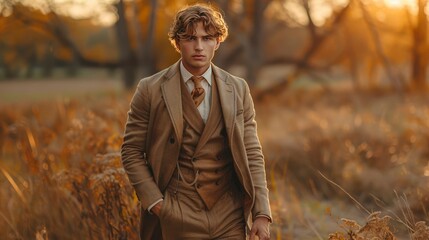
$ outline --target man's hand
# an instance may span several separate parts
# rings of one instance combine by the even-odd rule
[[[270,222],[269,222],[268,218],[262,217],[257,217],[253,223],[250,234],[250,240],[255,240],[255,236],[258,236],[260,240],[266,240],[270,239],[270,233],[269,226]]]
[[[163,201],[161,201],[157,203],[151,210],[152,213],[159,217],[162,207]]]

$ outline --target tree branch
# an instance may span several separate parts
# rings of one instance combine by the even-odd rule
[[[314,30],[314,35],[312,35],[312,43],[300,59],[279,58],[268,61],[264,63],[265,66],[275,64],[294,64],[296,68],[293,72],[282,81],[276,84],[271,87],[256,93],[256,99],[261,100],[268,96],[277,96],[303,73],[307,69],[327,68],[326,66],[322,67],[313,65],[310,64],[310,60],[317,52],[328,38],[342,21],[345,18],[346,14],[350,7],[350,1],[346,6],[342,8],[340,12],[336,14],[332,23],[327,30],[320,33]],[[307,27],[311,33],[313,27],[315,27],[310,24]]]
[[[79,62],[84,65],[92,67],[108,67],[110,68],[117,67],[120,65],[118,61],[102,61],[91,59],[84,55],[82,52],[65,31],[66,27],[62,22],[61,18],[53,11],[50,12],[48,16],[55,19],[48,22],[43,21],[39,19],[32,18],[21,12],[16,8],[14,10],[14,15],[16,19],[20,21],[24,24],[28,26],[35,26],[45,30],[49,34],[55,39],[57,40],[59,44],[73,52]]]

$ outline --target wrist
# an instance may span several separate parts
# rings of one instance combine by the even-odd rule
[[[259,219],[260,220],[265,220],[269,223],[273,223],[272,222],[271,218],[265,215],[259,215],[255,217],[255,220]]]

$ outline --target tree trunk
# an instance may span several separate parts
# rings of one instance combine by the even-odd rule
[[[250,40],[249,49],[245,50],[248,54],[250,56],[246,58],[246,76],[248,84],[251,86],[255,85],[258,77],[261,64],[261,46],[262,48],[261,41],[264,16],[264,12],[268,4],[264,1],[258,0],[254,0],[253,5],[253,12],[252,16],[253,22],[253,27],[250,33]]]
[[[234,32],[233,36],[236,44],[230,48],[228,52],[223,51],[216,55],[216,61],[219,66],[227,69],[237,61],[241,56],[244,59],[245,75],[246,80],[250,86],[255,85],[257,80],[262,63],[262,48],[263,46],[261,38],[263,37],[262,33],[264,24],[264,12],[272,0],[251,0],[242,2],[242,9],[238,12],[233,12],[232,1],[220,0],[215,1],[226,14],[225,19],[229,28],[229,32]],[[243,27],[244,25],[248,25],[251,23],[249,28]]]
[[[220,9],[225,13],[224,16],[226,22],[228,26],[230,35],[226,41],[230,43],[232,42],[231,38],[235,37],[237,43],[232,46],[227,50],[221,46],[224,44],[221,44],[220,50],[218,49],[215,55],[214,60],[215,64],[220,67],[227,70],[236,63],[241,56],[244,51],[244,44],[242,40],[246,38],[240,37],[242,34],[237,27],[237,23],[236,19],[244,19],[242,12],[238,13],[231,13],[231,5],[230,7],[231,2],[226,0],[218,0],[214,2],[216,2]],[[231,32],[234,32],[234,36],[231,35]],[[205,2],[210,3],[210,0]]]
[[[34,76],[35,69],[37,62],[37,58],[36,53],[34,49],[29,49],[29,56],[27,62],[27,67],[25,73],[25,77],[28,78],[33,78]]]
[[[67,64],[66,69],[66,75],[69,77],[76,77],[78,73],[79,67],[79,62],[76,55],[72,52],[72,57],[71,61]]]
[[[134,0],[130,2],[130,3],[133,10],[132,22],[133,28],[135,32],[136,50],[136,67],[137,75],[144,75],[143,63],[145,55],[145,52],[143,40],[142,27],[139,17],[140,7],[137,3],[138,0]]]
[[[132,88],[134,83],[135,77],[135,67],[133,59],[133,53],[130,45],[128,27],[125,15],[125,6],[123,0],[120,0],[116,5],[118,13],[118,20],[116,24],[116,29],[119,48],[120,63],[123,73],[123,79],[125,87],[128,89]]]
[[[376,51],[376,52],[382,63],[387,75],[396,91],[401,91],[403,87],[402,80],[401,82],[400,76],[399,76],[395,73],[389,58],[386,55],[383,48],[383,44],[376,26],[373,19],[362,1],[358,1],[365,21],[368,26],[370,33],[375,45]]]
[[[45,49],[42,72],[42,76],[45,77],[51,77],[53,72],[54,65],[55,58],[54,60],[53,52],[56,52],[52,49],[54,48],[54,44],[51,42],[52,43],[48,43],[48,45],[46,49]]]
[[[428,58],[426,53],[428,48],[427,39],[427,17],[425,11],[427,3],[427,0],[418,0],[418,15],[417,24],[413,31],[414,43],[413,51],[412,70],[412,87],[415,89],[426,89],[427,87],[426,77],[427,69]]]
[[[152,74],[156,72],[156,65],[155,61],[153,47],[154,49],[155,28],[157,11],[158,9],[157,0],[151,0],[151,14],[150,14],[148,30],[146,34],[144,54],[143,65],[145,75],[146,74]]]

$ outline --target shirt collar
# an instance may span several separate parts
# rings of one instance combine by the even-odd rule
[[[193,76],[184,66],[181,60],[180,65],[180,69],[181,75],[185,83]],[[211,87],[212,81],[212,67],[210,64],[209,68],[200,76],[204,77]]]

